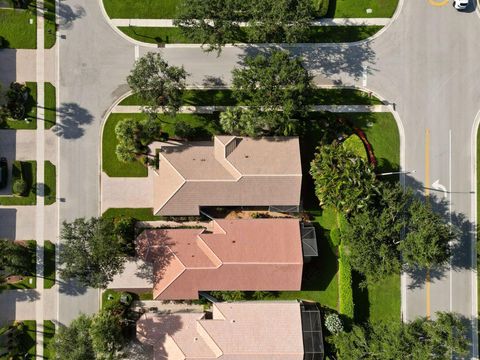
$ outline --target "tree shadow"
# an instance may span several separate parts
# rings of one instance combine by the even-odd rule
[[[356,271],[352,271],[352,289],[354,304],[354,318],[356,323],[364,323],[368,322],[370,315],[370,307],[369,294],[367,286],[361,286],[362,283],[365,283],[366,279],[364,275],[361,274]]]
[[[85,16],[86,12],[82,6],[78,5],[73,8],[69,5],[65,4],[66,3],[60,1],[58,11],[59,27],[61,30],[65,30],[70,29],[73,25],[74,21]]]
[[[93,121],[93,117],[89,111],[75,103],[62,103],[58,110],[59,117],[60,119],[60,123],[56,124],[52,129],[55,134],[60,137],[67,139],[76,139],[82,137],[84,134],[85,130],[83,126],[89,124]]]
[[[146,229],[136,238],[136,249],[137,257],[143,260],[143,264],[140,265],[135,275],[142,279],[145,279],[151,283],[153,287],[161,281],[174,255],[174,251],[170,247],[175,245],[175,244],[168,235],[168,231],[164,229]]]
[[[246,46],[238,62],[240,66],[245,66],[245,58],[262,54],[267,54],[274,50],[282,50],[287,51],[293,56],[300,56],[304,61],[305,66],[316,74],[326,77],[339,76],[334,82],[338,85],[342,85],[343,81],[340,75],[346,75],[358,81],[365,74],[371,74],[376,71],[375,67],[376,61],[376,53],[372,48],[370,42],[367,41],[360,44],[338,44],[336,45],[321,43],[303,47],[293,47],[286,44],[272,44],[267,47],[259,47],[255,45]],[[348,26],[348,28],[360,28],[353,26]]]

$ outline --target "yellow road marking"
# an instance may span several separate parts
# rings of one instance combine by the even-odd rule
[[[436,6],[439,7],[444,6],[448,4],[450,0],[439,0],[441,1],[435,0],[428,0],[429,2],[432,6]]]
[[[426,318],[429,319],[430,319],[431,312],[430,305],[430,272],[431,271],[427,270],[426,277]]]
[[[429,201],[430,188],[430,130],[427,128],[425,131],[425,191],[426,201]],[[427,268],[425,290],[426,288],[426,316],[428,320],[430,317],[430,306],[431,304],[430,299],[430,273]]]
[[[425,196],[428,197],[430,193],[430,188],[429,190],[430,182],[430,162],[429,164],[430,158],[430,130],[427,128],[425,131]]]

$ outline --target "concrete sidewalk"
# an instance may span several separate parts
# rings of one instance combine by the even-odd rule
[[[316,112],[324,111],[337,112],[354,112],[358,113],[379,112],[390,112],[390,107],[387,105],[316,105],[311,107],[311,111]],[[177,113],[187,113],[210,114],[217,111],[225,111],[228,106],[182,106]],[[118,105],[111,111],[114,113],[138,113],[142,112],[142,106]],[[163,112],[160,108],[159,113]]]
[[[388,24],[391,19],[389,18],[324,18],[312,22],[312,26],[378,26],[384,26]],[[118,27],[127,27],[131,26],[136,27],[176,27],[173,23],[174,19],[110,19],[111,24]],[[239,22],[239,27],[245,27],[249,24],[245,22]]]

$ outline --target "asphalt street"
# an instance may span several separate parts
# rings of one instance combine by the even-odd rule
[[[475,220],[475,188],[472,164],[473,125],[479,108],[480,92],[480,47],[476,45],[480,36],[480,19],[475,11],[458,12],[450,6],[432,6],[433,0],[407,0],[394,23],[376,39],[354,45],[310,45],[292,48],[292,52],[302,55],[310,69],[316,74],[315,81],[319,84],[354,85],[374,91],[393,104],[404,127],[403,170],[416,172],[407,176],[406,183],[427,195],[431,204],[461,229],[460,241],[455,244],[451,267],[431,270],[429,282],[424,271],[406,274],[403,291],[402,307],[404,319],[409,320],[419,316],[434,316],[436,311],[457,311],[471,321],[476,313],[475,256],[473,231]],[[197,48],[136,49],[112,30],[104,19],[97,1],[68,0],[61,3],[65,14],[75,14],[59,32],[67,38],[60,40],[60,105],[64,134],[60,134],[60,196],[66,199],[60,206],[60,219],[71,219],[81,216],[93,216],[99,213],[98,162],[101,120],[112,102],[126,91],[125,78],[133,63],[136,53],[140,55],[148,51],[161,51],[172,64],[183,65],[190,74],[189,82],[193,85],[222,82],[228,84],[232,67],[241,65],[243,56],[265,50],[260,46],[225,48],[220,56],[215,53],[205,53]],[[98,293],[93,291],[77,294],[73,290],[71,295],[62,292],[59,301],[59,313],[61,322],[69,322],[79,311],[94,312],[98,306]],[[471,331],[472,352],[477,353],[477,339]]]

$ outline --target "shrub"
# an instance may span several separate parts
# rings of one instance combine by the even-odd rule
[[[25,106],[28,99],[28,95],[29,95],[27,86],[25,84],[21,84],[13,81],[10,85],[9,89],[6,93],[7,103],[7,107],[9,111],[11,117],[15,119],[23,119],[25,112]]]
[[[312,3],[314,11],[314,17],[324,17],[327,15],[329,4],[330,1],[328,0],[312,0]]]
[[[175,123],[174,128],[174,132],[176,136],[188,140],[194,138],[196,133],[196,129],[188,123],[184,121],[180,120],[176,122]]]
[[[344,331],[343,324],[338,314],[335,313],[331,313],[326,316],[325,321],[325,326],[330,333],[335,334],[339,333]]]
[[[23,196],[26,194],[27,190],[27,183],[21,177],[20,179],[16,179],[13,184],[13,193],[16,195]]]
[[[330,236],[331,244],[336,247],[340,245],[341,240],[340,231],[338,228],[335,228],[330,231]]]
[[[356,155],[368,161],[368,157],[367,154],[364,144],[360,138],[360,137],[355,134],[354,134],[350,136],[343,142],[343,145],[346,149],[350,151]]]
[[[236,301],[245,300],[246,298],[246,293],[242,291],[213,291],[212,290],[211,295],[219,300],[228,301]]]
[[[353,319],[354,313],[353,292],[352,287],[352,269],[349,261],[347,257],[343,252],[343,246],[340,246],[339,249],[339,281],[339,312],[344,315],[352,319]]]

